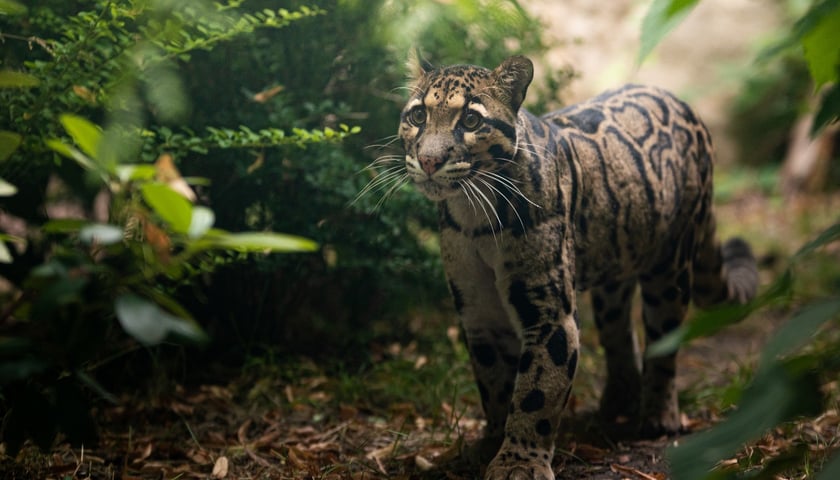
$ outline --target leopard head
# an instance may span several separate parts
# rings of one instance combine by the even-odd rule
[[[459,194],[467,181],[476,176],[486,175],[499,169],[515,156],[517,145],[516,121],[519,110],[533,76],[533,63],[524,56],[514,56],[506,60],[493,70],[475,66],[459,65],[437,68],[415,62],[410,86],[412,94],[402,112],[399,133],[406,151],[405,161],[407,172],[421,193],[432,200],[439,201]]]

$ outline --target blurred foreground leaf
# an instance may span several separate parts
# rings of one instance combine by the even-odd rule
[[[696,4],[699,0],[654,0],[647,12],[642,22],[641,43],[637,63],[641,64],[668,32],[672,30],[690,11]]]
[[[114,305],[117,317],[124,330],[130,335],[145,345],[153,345],[161,343],[168,335],[173,334],[185,339],[199,343],[207,342],[207,336],[199,326],[193,322],[174,316],[165,311],[155,304],[133,294],[123,294],[117,298]]]

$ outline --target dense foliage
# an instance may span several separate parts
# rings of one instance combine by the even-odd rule
[[[161,352],[148,346],[175,339],[212,342],[206,356],[190,353],[194,361],[261,347],[320,354],[325,346],[364,342],[373,318],[397,318],[411,306],[441,298],[444,290],[433,238],[429,233],[436,219],[432,207],[409,189],[379,205],[381,192],[355,198],[374,173],[364,168],[380,155],[390,155],[402,96],[405,54],[412,45],[430,53],[431,61],[495,64],[511,51],[536,53],[542,49],[538,25],[512,0],[438,2],[330,1],[310,2],[247,0],[175,2],[164,0],[46,0],[31,6],[6,0],[0,2],[0,39],[4,45],[0,75],[0,244],[3,308],[0,314],[0,405],[5,415],[3,439],[11,453],[27,436],[48,447],[57,428],[74,441],[90,440],[95,429],[84,402],[91,392],[111,400],[108,389],[149,369],[125,370],[129,359],[157,362]],[[311,250],[320,245],[318,253],[273,256],[263,252]]]

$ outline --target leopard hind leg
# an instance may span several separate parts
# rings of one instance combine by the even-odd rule
[[[646,348],[679,327],[685,316],[691,300],[693,275],[691,261],[694,253],[696,240],[693,229],[689,229],[667,254],[645,274],[639,277],[641,286],[643,305],[642,311],[646,337]],[[643,437],[654,437],[664,434],[672,434],[681,431],[681,423],[676,382],[677,352],[659,356],[645,356],[642,371],[642,388],[639,421],[639,434]]]
[[[600,343],[605,353],[607,368],[607,380],[600,399],[600,416],[610,428],[615,429],[623,425],[632,426],[632,420],[638,418],[641,396],[641,357],[638,338],[631,318],[632,302],[638,281],[634,278],[595,287],[591,291],[591,301],[596,325],[598,329]]]

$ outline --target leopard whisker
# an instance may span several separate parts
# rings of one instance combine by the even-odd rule
[[[404,157],[399,155],[385,155],[379,157],[373,161],[356,172],[358,174],[367,171],[371,171],[375,172],[377,167],[384,165],[392,164],[401,165],[404,161]]]
[[[489,214],[483,203],[481,199],[478,195],[478,188],[473,184],[471,180],[468,179],[464,181],[463,180],[462,185],[466,186],[465,192],[468,198],[471,196],[474,197],[476,203],[482,210],[490,228],[491,233],[493,236],[494,242],[498,244],[498,240],[496,236],[496,232]]]
[[[375,206],[374,210],[378,210],[397,190],[407,183],[409,175],[405,173],[398,178],[393,184],[382,196]]]
[[[478,174],[486,176],[494,180],[505,187],[513,193],[517,195],[531,205],[537,208],[543,208],[528,198],[514,182],[516,181],[494,172],[484,171],[477,171]]]
[[[526,231],[523,219],[510,199],[502,192],[497,188],[485,180],[480,178],[477,179],[488,188],[497,193],[509,205],[516,216],[522,228],[523,232]]]
[[[488,225],[493,233],[495,239],[495,230],[492,219],[491,219],[487,209],[484,207],[485,203],[492,213],[499,225],[499,232],[503,227],[503,223],[493,203],[481,189],[472,182],[472,179],[465,182],[473,191],[474,196],[475,195],[477,200],[483,200],[483,202],[478,202],[484,212],[488,222]]]
[[[393,166],[378,173],[371,181],[367,183],[350,203],[352,206],[365,196],[374,192],[385,190],[383,197],[377,204],[376,209],[380,206],[386,195],[390,192],[395,191],[397,187],[407,179],[408,175],[401,164],[397,166]]]
[[[364,149],[379,148],[385,148],[390,146],[399,140],[400,138],[398,134],[394,134],[396,135],[391,135],[378,140],[376,142],[387,142],[385,143],[377,143],[368,145],[364,147]]]

